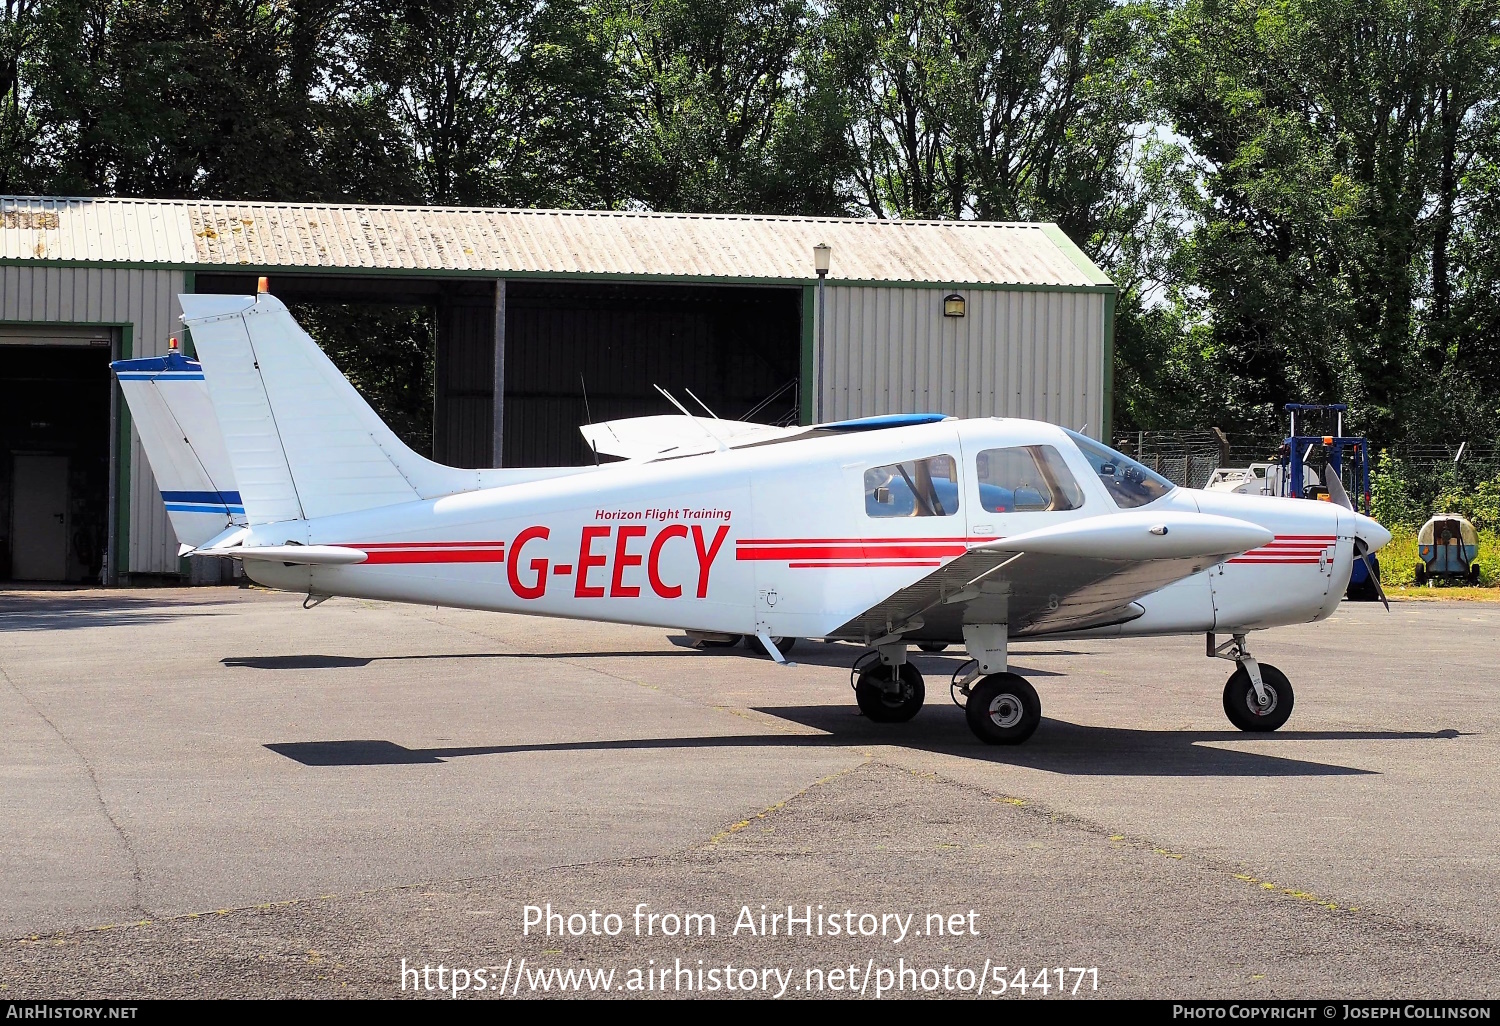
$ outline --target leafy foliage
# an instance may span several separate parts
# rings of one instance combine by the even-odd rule
[[[370,304],[307,304],[290,304],[292,314],[393,431],[416,452],[431,458],[436,337],[436,320],[432,308]]]
[[[1203,427],[1265,431],[1287,401],[1348,401],[1352,425],[1378,441],[1500,438],[1500,0],[724,0],[197,0],[0,0],[0,191],[37,193],[620,208],[817,215],[1054,220],[1116,280],[1116,426],[1122,430]],[[368,376],[398,391],[411,383],[395,365]],[[386,358],[414,358],[397,344]]]

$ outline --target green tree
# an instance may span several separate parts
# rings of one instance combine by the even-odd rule
[[[349,97],[402,142],[414,178],[412,191],[423,201],[448,204],[543,205],[589,205],[597,199],[597,176],[610,162],[613,102],[597,34],[590,32],[583,7],[566,0],[389,0],[359,7],[351,19],[350,55],[343,84]]]
[[[1432,399],[1457,351],[1452,342],[1454,314],[1453,232],[1469,201],[1462,191],[1496,96],[1497,0],[1187,0],[1166,6],[1153,78],[1162,115],[1186,141],[1195,161],[1196,185],[1180,194],[1197,222],[1181,249],[1190,294],[1208,328],[1210,363],[1222,374],[1230,415],[1241,424],[1262,423],[1286,401],[1347,400],[1357,409],[1356,423],[1386,440],[1454,422]]]
[[[36,129],[31,110],[31,85],[23,76],[23,70],[33,63],[33,55],[40,45],[40,20],[37,15],[38,0],[4,0],[0,7],[0,192],[12,192],[30,187],[27,159],[32,149]]]
[[[984,4],[971,0],[846,0],[834,4],[830,34],[853,110],[851,141],[863,156],[856,177],[861,205],[877,216],[1013,219],[1041,216],[1058,222],[1076,238],[1088,241],[1112,203],[1143,110],[1130,87],[1136,32],[1131,13],[1104,0],[1029,0]]]
[[[595,9],[610,46],[624,113],[622,199],[660,210],[723,212],[842,214],[849,208],[843,184],[855,164],[855,152],[845,143],[843,98],[829,81],[829,67],[820,46],[816,8],[806,0],[734,0],[716,5],[686,0],[614,0]]]

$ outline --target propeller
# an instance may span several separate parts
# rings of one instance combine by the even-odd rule
[[[1334,473],[1331,465],[1324,468],[1323,480],[1331,501],[1354,512],[1352,503],[1343,486],[1338,474]],[[1389,604],[1375,568],[1372,564],[1365,546],[1363,542],[1356,540],[1355,545],[1356,554],[1364,564],[1368,576],[1386,610],[1389,611]]]
[[[1352,503],[1342,484],[1339,475],[1333,472],[1331,465],[1324,468],[1324,483],[1332,502],[1349,510],[1354,511]]]
[[[1389,611],[1389,603],[1380,581],[1377,571],[1373,566],[1362,542],[1356,541],[1356,551],[1359,557],[1364,563],[1368,577],[1375,587],[1378,596],[1387,611]]]

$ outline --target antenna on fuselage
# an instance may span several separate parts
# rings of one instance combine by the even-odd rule
[[[585,405],[586,418],[589,426],[592,427],[592,419],[589,401],[587,394],[586,384],[583,373],[580,371],[579,375],[583,398]],[[593,453],[596,469],[600,464],[597,446],[592,438],[588,438],[589,444]]]
[[[713,440],[720,451],[725,451],[728,447],[724,441],[704,424],[701,419],[691,415],[682,404],[664,388],[658,384],[653,384],[653,387],[687,418],[707,434]]]
[[[707,412],[713,419],[717,420],[721,419],[705,403],[690,390],[684,387],[685,392]]]

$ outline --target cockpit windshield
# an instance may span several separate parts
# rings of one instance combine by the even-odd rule
[[[1067,434],[1072,438],[1102,481],[1117,505],[1122,508],[1132,508],[1145,505],[1167,494],[1176,487],[1172,482],[1150,469],[1114,450],[1077,432],[1068,430]]]

